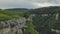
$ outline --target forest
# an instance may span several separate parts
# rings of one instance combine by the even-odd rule
[[[34,9],[30,11],[31,14],[35,14],[36,15],[32,17],[32,22],[35,27],[35,31],[36,29],[39,33],[40,34],[60,34],[60,33],[58,33],[55,31],[51,31],[51,29],[60,30],[60,7],[58,6],[51,7],[53,6],[49,7],[46,7]],[[57,13],[58,15],[56,18]],[[46,15],[46,16],[43,15],[47,14]],[[59,19],[56,19],[57,18]]]

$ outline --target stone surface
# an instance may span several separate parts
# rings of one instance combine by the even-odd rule
[[[18,19],[14,19],[2,21],[0,21],[0,34],[23,34],[22,28],[26,26],[25,25],[26,19],[24,18],[20,18]]]

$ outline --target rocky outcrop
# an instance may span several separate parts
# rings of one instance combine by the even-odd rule
[[[14,19],[2,21],[0,21],[0,29],[4,28],[8,28],[10,25],[10,27],[14,27],[15,25],[20,24],[26,21],[26,19],[25,18],[21,18],[19,19]]]
[[[25,24],[26,19],[24,18],[20,18],[18,19],[14,19],[2,21],[0,21],[0,28],[1,30],[2,28],[3,32],[5,31],[3,29],[5,29],[7,33],[4,33],[5,34],[18,34],[16,33],[20,34],[23,34],[22,28],[25,27],[26,27]],[[7,31],[6,29],[7,27]]]

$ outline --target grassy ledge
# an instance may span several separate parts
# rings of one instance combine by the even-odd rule
[[[35,30],[33,25],[31,21],[27,21],[26,24],[28,26],[24,34],[37,34],[39,33]]]
[[[22,18],[24,16],[24,12],[18,12],[10,11],[4,10],[0,10],[0,20],[4,20],[16,18]]]

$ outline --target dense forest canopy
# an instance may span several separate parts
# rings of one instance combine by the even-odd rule
[[[50,13],[52,14],[58,12],[60,13],[60,6],[52,6],[50,7],[46,7],[34,9],[30,11],[31,13],[40,14],[45,14],[43,13],[47,14],[51,14]]]
[[[35,28],[39,33],[40,34],[58,34],[56,32],[52,32],[51,29],[53,29],[60,30],[60,6],[54,6],[52,7],[46,7],[34,9],[30,11],[31,14],[35,14],[36,15],[32,18],[33,22],[32,22],[35,27]],[[48,16],[40,16],[43,14],[47,14]],[[59,14],[57,18],[59,19],[57,21],[56,19],[56,15]],[[49,14],[50,14],[51,15],[49,15]]]

